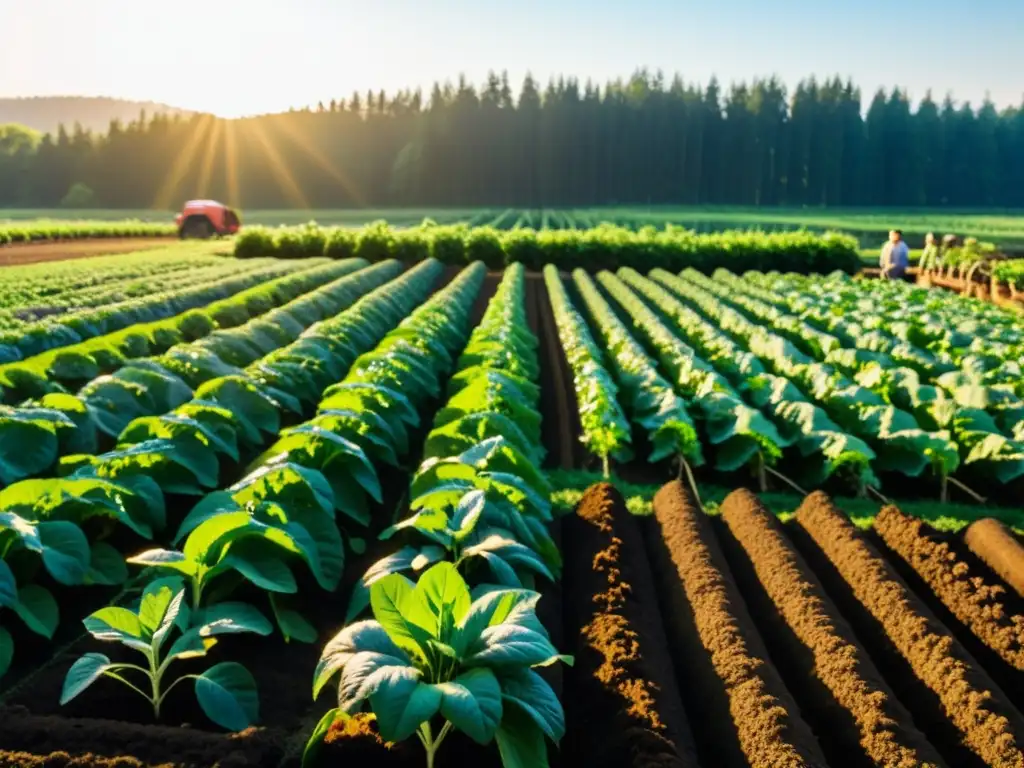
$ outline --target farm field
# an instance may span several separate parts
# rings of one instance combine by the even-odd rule
[[[900,283],[856,280],[845,274],[856,244],[765,236],[740,240],[749,253],[667,238],[657,241],[661,266],[640,263],[628,236],[588,242],[597,267],[585,271],[563,240],[472,242],[421,259],[415,234],[286,257],[233,258],[215,244],[176,243],[154,251],[0,269],[0,766],[531,766],[1024,766],[1024,319],[992,304]],[[746,270],[770,258],[798,272]]]
[[[322,225],[359,226],[378,220],[386,220],[394,226],[414,226],[427,217],[441,224],[464,223],[510,229],[517,226],[540,228],[585,228],[605,221],[633,228],[650,225],[660,228],[672,224],[705,232],[753,228],[771,231],[806,228],[817,231],[836,230],[858,237],[863,247],[870,249],[880,245],[891,228],[902,227],[911,246],[918,246],[928,231],[940,236],[947,233],[989,241],[1011,250],[1024,250],[1024,211],[944,211],[933,209],[834,209],[709,207],[697,208],[653,206],[572,209],[504,209],[476,208],[313,210],[242,210],[243,223],[269,226],[296,225],[314,221]],[[132,210],[64,210],[0,209],[0,231],[7,225],[42,219],[107,221],[130,220],[160,224],[171,222],[176,211]]]

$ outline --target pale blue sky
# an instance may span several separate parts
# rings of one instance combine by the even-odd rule
[[[507,69],[517,87],[528,69],[541,79],[562,73],[602,81],[644,66],[703,82],[716,73],[723,82],[777,74],[790,86],[809,74],[852,76],[868,98],[878,85],[906,87],[916,101],[930,86],[938,98],[950,90],[957,99],[979,103],[988,92],[999,107],[1020,103],[1024,89],[1024,0],[774,0],[714,0],[705,4],[683,0],[534,0],[475,2],[464,0],[106,0],[0,0],[0,96],[51,95],[103,95],[154,101],[231,116],[281,110],[372,88],[392,90],[465,75],[481,83],[489,69]]]

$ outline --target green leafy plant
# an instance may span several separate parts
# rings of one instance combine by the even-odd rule
[[[255,681],[244,666],[235,662],[221,662],[198,674],[186,674],[167,681],[169,668],[174,661],[205,656],[220,634],[251,632],[268,635],[270,627],[264,618],[244,604],[224,604],[192,616],[185,601],[186,592],[178,578],[156,580],[147,585],[136,610],[111,605],[96,611],[83,621],[88,632],[99,640],[116,642],[143,655],[145,666],[128,662],[113,662],[103,653],[86,653],[73,664],[65,679],[60,702],[65,705],[103,677],[111,678],[129,687],[150,702],[156,719],[160,718],[161,707],[170,691],[181,682],[194,679],[196,697],[205,714],[216,724],[233,731],[243,730],[258,720],[258,698]],[[140,678],[138,686],[127,678],[128,672]],[[166,648],[168,640],[175,635],[176,639]]]
[[[544,277],[561,344],[572,373],[582,431],[580,438],[590,452],[602,461],[605,477],[609,475],[609,459],[627,462],[632,458],[631,428],[617,399],[618,388],[604,364],[602,352],[595,342],[583,318],[576,312],[555,266],[549,264],[544,269]]]
[[[400,574],[390,575],[372,584],[370,598],[374,619],[348,625],[325,648],[314,676],[313,693],[316,698],[329,681],[338,676],[338,706],[324,720],[356,713],[369,704],[384,740],[399,742],[416,734],[425,748],[427,768],[432,768],[444,739],[455,729],[481,745],[496,741],[506,768],[547,767],[546,737],[557,743],[564,734],[564,713],[553,691],[534,669],[561,661],[572,664],[571,657],[559,655],[534,612],[540,594],[527,590],[482,588],[473,595],[453,564],[442,561],[423,573],[415,584]],[[306,750],[309,755],[327,729],[319,726]]]

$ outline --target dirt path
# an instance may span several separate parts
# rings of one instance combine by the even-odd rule
[[[541,378],[542,398],[541,402],[543,439],[548,452],[547,464],[563,469],[577,469],[585,462],[586,452],[578,438],[581,430],[571,372],[560,342],[548,294],[540,273],[528,273],[527,278],[527,306],[530,325],[540,342],[539,354],[541,366]]]
[[[85,258],[95,256],[125,253],[165,246],[176,241],[172,238],[100,238],[12,244],[0,247],[0,266],[11,266]]]

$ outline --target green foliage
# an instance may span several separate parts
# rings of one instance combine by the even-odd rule
[[[540,594],[524,589],[483,588],[472,593],[455,566],[442,561],[426,570],[415,584],[400,574],[391,574],[375,582],[369,590],[374,619],[350,624],[326,645],[314,677],[313,697],[338,675],[338,712],[351,715],[370,705],[384,740],[401,741],[417,733],[426,748],[428,766],[433,766],[437,750],[451,729],[462,732],[480,745],[498,741],[505,765],[547,766],[545,735],[557,744],[565,732],[564,713],[552,689],[533,669],[562,661],[572,664],[571,657],[560,656],[534,613]],[[313,739],[322,738],[324,729],[318,728]],[[432,720],[442,723],[435,735]]]
[[[170,237],[178,233],[174,223],[157,223],[138,220],[104,221],[83,219],[70,221],[36,218],[30,222],[16,223],[0,222],[0,244],[91,238]],[[91,207],[96,203],[95,194],[90,198],[86,193],[92,191],[85,183],[78,183],[71,187],[60,203],[62,208]]]
[[[628,462],[632,457],[630,425],[617,400],[618,388],[603,363],[603,356],[581,316],[576,312],[554,264],[544,268],[544,278],[560,340],[572,373],[582,431],[580,438],[591,453],[602,460],[607,475],[609,457],[621,462]]]
[[[992,273],[993,278],[1004,284],[1011,286],[1016,290],[1020,291],[1024,291],[1024,259],[1009,259],[1007,260],[998,262],[993,266]]]
[[[696,428],[690,416],[685,402],[659,373],[656,364],[629,332],[583,269],[573,271],[574,284],[606,349],[623,395],[623,401],[633,423],[645,430],[651,446],[650,463],[679,455],[692,464],[699,465],[704,461]]]
[[[355,232],[327,228],[316,234],[310,224],[299,228],[249,229],[236,239],[236,256],[309,257],[327,255],[326,247],[336,237],[347,243],[354,240],[352,253],[371,262],[389,258],[420,258],[425,252],[446,264],[465,264],[469,260],[483,259],[491,268],[518,263],[537,271],[550,263],[565,271],[580,267],[590,271],[627,265],[645,268],[658,266],[675,270],[693,266],[709,273],[721,265],[737,270],[773,268],[806,273],[839,270],[854,272],[861,268],[855,239],[834,233],[814,234],[806,231],[771,233],[737,231],[703,235],[670,226],[660,232],[651,227],[636,231],[606,224],[591,229],[541,230],[518,229],[506,231],[462,225],[422,226],[396,230],[379,220]],[[334,251],[344,255],[350,252],[347,245]]]
[[[258,698],[255,681],[245,667],[235,662],[222,662],[210,667],[200,674],[184,674],[168,682],[166,678],[171,664],[175,661],[203,657],[217,641],[217,635],[247,632],[266,634],[271,630],[265,619],[244,606],[224,603],[203,612],[189,611],[179,579],[170,578],[156,580],[147,585],[135,609],[112,606],[99,609],[83,621],[87,631],[101,641],[116,642],[142,655],[147,666],[130,663],[114,663],[104,654],[90,652],[79,658],[70,668],[64,682],[60,703],[66,704],[104,677],[118,681],[140,694],[152,705],[155,720],[160,718],[161,705],[175,685],[189,679],[195,680],[195,693],[200,706],[211,721],[228,730],[241,731],[258,721]],[[140,681],[138,686],[127,679],[130,673]],[[175,640],[166,648],[167,642],[175,636]]]
[[[1024,475],[1024,397],[1019,385],[1019,360],[1024,334],[1015,315],[983,302],[892,283],[896,281],[866,283],[833,276],[825,281],[752,273],[741,279],[722,271],[711,281],[693,273],[686,276],[703,290],[742,308],[744,312],[791,341],[831,339],[842,346],[828,351],[818,343],[806,343],[801,351],[777,342],[769,343],[771,332],[731,318],[730,325],[751,341],[751,349],[814,398],[845,430],[866,440],[878,455],[872,466],[914,476],[931,467],[943,482],[953,474],[980,487],[1004,486]]]

